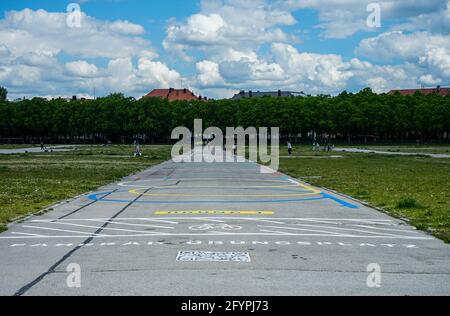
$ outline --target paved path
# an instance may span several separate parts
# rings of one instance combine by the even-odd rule
[[[346,198],[303,184],[282,174],[261,174],[259,165],[252,163],[181,163],[167,162],[145,171],[56,207],[54,211],[10,226],[9,231],[0,235],[0,295],[305,295],[450,295],[450,246],[401,222]],[[373,263],[378,264],[382,270],[380,288],[367,287],[367,266]],[[76,264],[81,268],[81,288],[68,287],[67,280],[76,280],[66,270]]]
[[[39,153],[43,152],[40,147],[25,148],[7,149],[0,149],[0,154],[14,154],[35,153]],[[70,151],[74,150],[74,147],[70,145],[59,145],[61,146],[56,146],[48,147],[49,152],[50,151],[57,152]]]
[[[439,159],[443,159],[450,158],[450,155],[444,154],[439,154],[421,153],[417,153],[397,152],[383,151],[366,149],[350,148],[334,148],[333,151],[339,152],[360,153],[371,153],[385,155],[407,156],[427,156],[433,158]]]

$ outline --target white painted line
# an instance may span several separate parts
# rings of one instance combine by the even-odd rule
[[[114,228],[98,226],[92,226],[88,225],[76,224],[65,222],[51,222],[52,224],[56,224],[63,225],[79,227],[88,228],[98,229],[115,231],[119,231],[137,233],[150,234],[152,233],[147,231],[131,230],[117,228]]]
[[[55,239],[59,238],[63,239],[92,237],[95,238],[103,238],[107,239],[116,238],[148,237],[162,237],[173,236],[188,237],[192,236],[195,237],[199,236],[203,237],[216,236],[231,236],[228,234],[220,232],[220,235],[207,233],[202,234],[190,233],[181,233],[177,234],[171,233],[142,234],[118,235],[97,235],[85,233],[80,236],[52,236],[38,237],[18,236],[0,237],[0,239]],[[367,236],[345,235],[316,234],[302,234],[292,233],[288,236],[303,237],[327,237],[369,239],[385,239],[390,240],[394,239],[417,240],[435,240],[434,238],[428,237],[414,237],[400,236],[396,237],[386,236]],[[242,236],[281,236],[289,234],[287,233],[280,232],[276,234],[258,233],[233,233],[232,235],[237,237]],[[41,228],[42,229],[54,230],[56,229]],[[32,227],[30,228],[39,228],[41,227]],[[64,231],[63,229],[58,231]]]
[[[375,227],[364,225],[352,225],[356,227],[368,228],[376,230],[388,231],[401,232],[408,233],[417,234],[417,231],[413,230],[407,230],[393,229],[383,228]]]
[[[338,218],[303,218],[299,217],[295,218],[281,218],[283,217],[275,218],[271,217],[269,218],[247,217],[237,217],[211,216],[213,217],[207,216],[209,217],[177,217],[155,218],[117,218],[113,220],[118,221],[126,221],[133,220],[150,221],[154,221],[187,220],[191,220],[195,219],[200,220],[228,220],[232,219],[241,220],[247,220],[251,221],[255,220],[284,221],[333,221],[337,222],[341,221],[346,222],[357,222],[381,225],[385,224],[394,223],[394,221],[386,219],[360,219]],[[111,219],[109,218],[89,218],[85,219],[64,219],[59,221],[84,221],[89,219],[96,220],[101,220],[106,221]],[[33,220],[32,222],[44,223],[53,222],[57,219],[51,219],[47,220]],[[175,222],[171,221],[171,223],[179,223]]]
[[[193,217],[192,219],[203,221],[209,221],[213,222],[226,223],[224,222],[226,221],[217,219],[209,218],[203,218]]]
[[[154,187],[155,189],[162,188],[167,188],[167,186],[160,186],[156,187],[142,184],[140,186],[139,183],[144,182],[142,183],[160,181],[162,182],[165,181],[170,181],[174,182],[178,181],[195,182],[201,182],[223,180],[234,180],[239,183],[246,182],[253,182],[282,183],[286,183],[290,182],[296,184],[301,184],[290,181],[282,180],[275,180],[268,178],[254,177],[256,178],[243,178],[243,179],[236,177],[225,177],[223,178],[175,178],[167,180],[163,178],[159,179],[152,179],[136,181],[131,181],[119,183],[118,186],[125,187],[134,187],[143,188]],[[258,176],[259,174],[254,173]],[[188,188],[187,186],[183,188]]]
[[[331,224],[332,225],[338,225],[341,224],[335,221],[334,222],[332,221],[318,220],[314,220],[302,219],[302,221],[310,222],[315,223]]]
[[[290,178],[286,180],[288,180],[288,181],[294,184],[298,185],[302,184],[301,183],[297,181]]]
[[[246,218],[247,220],[252,221],[261,222],[277,224],[286,225],[286,223],[278,221],[268,220],[262,220],[258,218]]]
[[[82,221],[93,220],[105,222],[110,220],[110,218],[87,218],[85,219],[63,219],[59,220],[55,219],[43,220],[33,220],[30,222],[43,223],[49,223],[57,221],[59,222],[70,221]],[[115,218],[114,221],[127,221],[131,220],[150,221],[159,222],[171,224],[178,224],[178,222],[166,220],[149,218]]]
[[[78,231],[66,230],[52,228],[35,226],[29,226],[25,225],[21,227],[28,228],[34,228],[39,229],[53,231],[57,231],[64,232],[75,233],[90,236],[106,237],[109,235],[91,233],[87,232]]]
[[[342,234],[334,232],[325,231],[319,230],[305,229],[299,228],[285,227],[271,226],[261,225],[257,225],[260,227],[272,228],[277,229],[298,230],[301,231],[307,231],[319,233],[323,233],[339,237]]]
[[[218,231],[210,231],[207,233],[210,233],[216,235],[236,235],[233,233]]]
[[[164,223],[171,224],[179,224],[178,222],[165,220],[153,219],[144,219],[147,221],[151,221]],[[118,220],[123,220],[121,219],[115,219]]]
[[[277,231],[272,230],[260,229],[261,232],[265,232],[272,233],[273,236],[297,236],[294,234],[285,232]]]
[[[333,227],[316,225],[298,224],[294,224],[292,225],[300,226],[320,228],[331,229],[337,230],[350,231],[366,233],[373,234],[383,235],[390,236],[397,236],[399,235],[387,234],[388,233],[373,232],[365,230],[354,229],[350,228],[345,228]],[[369,227],[370,229],[370,225],[365,227]]]
[[[20,232],[11,232],[11,234],[23,235],[37,237],[46,237],[45,235],[35,234]]]
[[[87,221],[103,223],[107,223],[116,225],[135,226],[148,227],[166,229],[174,229],[176,228],[167,226],[153,225],[139,224],[129,223],[125,223],[113,220],[104,221],[91,219],[89,220],[85,220]]]

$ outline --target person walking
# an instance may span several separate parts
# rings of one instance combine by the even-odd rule
[[[136,139],[134,143],[135,146],[134,157],[140,157],[142,156],[142,152],[140,148],[139,142]]]
[[[292,155],[293,147],[291,141],[288,141],[287,143],[288,149],[288,153],[291,158]]]

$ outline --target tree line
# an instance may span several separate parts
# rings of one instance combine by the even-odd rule
[[[319,96],[284,98],[268,97],[237,100],[185,101],[170,102],[157,98],[142,98],[138,100],[119,94],[114,94],[93,100],[73,100],[36,98],[11,102],[0,98],[0,142],[6,143],[11,142],[37,143],[42,140],[48,143],[129,143],[136,139],[144,143],[169,143],[172,130],[176,127],[183,126],[193,129],[194,119],[203,119],[203,127],[216,126],[225,131],[226,127],[279,127],[282,137],[298,141],[305,140],[315,135],[319,137],[331,137],[334,141],[357,142],[390,141],[394,142],[413,141],[433,141],[448,142],[450,129],[450,96],[426,95],[419,93],[411,96],[376,94],[369,89],[365,89],[356,94],[344,92],[337,96],[323,95]]]

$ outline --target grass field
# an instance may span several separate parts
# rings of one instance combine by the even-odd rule
[[[37,145],[25,144],[24,145],[8,144],[0,144],[0,149],[15,149],[30,148],[34,148],[34,147],[38,148],[41,146]]]
[[[132,158],[133,146],[82,146],[80,150],[68,152],[19,155],[0,155],[0,230],[4,230],[7,223],[12,219],[39,211],[56,202],[67,199],[92,190],[100,186],[122,178],[130,174],[166,160],[170,158],[171,146],[143,146],[144,158]]]
[[[396,217],[409,219],[412,225],[421,230],[426,231],[450,243],[450,159],[435,159],[419,156],[415,157],[389,156],[370,154],[360,154],[312,152],[310,147],[301,146],[295,148],[295,158],[282,158],[280,162],[280,170],[294,177],[303,179],[313,185],[332,189],[349,195],[355,198],[366,201],[371,205],[381,208],[387,213]],[[327,159],[326,156],[339,155],[344,158]],[[281,148],[281,155],[286,152],[287,148]],[[443,152],[450,148],[440,147]]]
[[[450,154],[450,146],[446,145],[403,145],[381,146],[368,146],[362,145],[360,146],[349,146],[351,147],[355,147],[363,149],[375,150],[391,152],[417,153],[434,154]],[[348,147],[343,145],[342,147]]]

